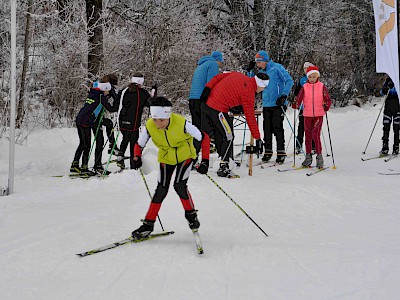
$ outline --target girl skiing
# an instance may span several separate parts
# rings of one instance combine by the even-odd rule
[[[196,151],[193,144],[193,138],[201,142],[202,152],[202,160],[197,170],[201,174],[207,173],[209,164],[210,141],[208,134],[202,134],[199,129],[189,122],[182,116],[171,112],[172,103],[164,97],[149,98],[151,119],[147,121],[145,126],[140,134],[134,149],[134,157],[132,161],[132,169],[139,169],[142,165],[141,157],[143,149],[151,137],[154,144],[159,148],[158,157],[160,171],[159,174],[157,187],[142,225],[137,229],[132,232],[132,237],[138,240],[149,236],[154,228],[154,224],[162,203],[168,192],[173,173],[176,168],[176,173],[174,181],[174,188],[179,196],[185,211],[185,216],[192,230],[197,231],[200,225],[194,205],[193,201],[188,190],[187,185],[193,161],[196,157]]]
[[[318,66],[310,66],[307,70],[307,83],[304,84],[297,97],[296,104],[298,108],[303,102],[304,108],[303,113],[304,119],[305,137],[306,157],[302,164],[303,167],[309,167],[312,163],[312,140],[315,144],[316,155],[316,166],[319,168],[323,168],[324,163],[322,155],[322,147],[320,138],[323,121],[323,117],[329,109],[332,102],[327,89],[323,83],[319,81],[320,74]]]

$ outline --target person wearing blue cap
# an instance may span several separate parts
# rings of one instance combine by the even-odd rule
[[[222,65],[224,61],[223,54],[219,51],[215,51],[209,56],[204,56],[199,59],[197,67],[192,78],[191,88],[189,98],[189,107],[192,118],[192,124],[201,129],[201,104],[200,97],[206,84],[216,75],[219,73],[219,69]],[[199,153],[200,145],[195,139],[194,144],[197,152]]]
[[[255,57],[255,62],[260,73],[266,73],[269,77],[269,84],[262,93],[263,113],[263,127],[264,133],[265,151],[261,161],[266,162],[270,161],[273,154],[272,147],[272,135],[275,135],[277,146],[277,154],[276,163],[282,164],[286,158],[284,132],[283,123],[285,110],[288,103],[287,98],[290,92],[294,82],[287,70],[280,64],[273,61],[265,50],[260,50]]]

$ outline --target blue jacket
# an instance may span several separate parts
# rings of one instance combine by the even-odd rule
[[[209,56],[203,56],[198,62],[198,66],[196,69],[192,78],[191,90],[190,91],[189,100],[194,99],[199,99],[205,86],[214,76],[218,74],[219,68],[217,61],[213,57]]]
[[[285,95],[289,95],[289,94],[294,83],[293,79],[291,77],[285,68],[281,64],[273,62],[271,59],[267,64],[266,70],[261,70],[258,72],[268,74],[269,78],[269,83],[262,93],[262,97],[263,107],[272,107],[277,106],[276,101],[280,96]]]

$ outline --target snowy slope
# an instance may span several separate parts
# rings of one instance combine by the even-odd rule
[[[50,177],[67,173],[78,141],[75,129],[66,128],[32,132],[24,146],[16,146],[16,161],[15,194],[0,199],[0,299],[24,300],[33,299],[175,299],[306,299],[399,299],[400,290],[399,283],[400,273],[399,176],[382,176],[377,172],[392,169],[400,170],[400,158],[386,163],[381,159],[364,162],[360,159],[381,106],[360,108],[352,107],[331,110],[328,115],[337,170],[330,169],[311,177],[305,176],[306,170],[279,173],[276,168],[254,168],[252,177],[248,176],[245,164],[235,171],[243,178],[232,180],[218,178],[211,169],[209,175],[269,234],[268,238],[205,176],[192,172],[189,182],[189,189],[199,211],[200,231],[205,251],[203,256],[197,256],[191,232],[188,228],[179,199],[172,187],[159,214],[164,228],[175,231],[175,235],[137,244],[129,245],[80,259],[75,254],[125,238],[138,227],[147,210],[150,198],[138,171],[128,170],[103,180],[95,178],[88,180]],[[144,155],[146,179],[152,193],[156,185],[157,175],[156,150],[150,144]],[[8,142],[1,140],[0,145],[0,186],[6,186],[8,167]],[[381,120],[379,122],[365,156],[377,155],[381,145]],[[237,131],[236,145],[242,142],[242,132]],[[324,126],[324,136],[330,153],[328,133]],[[332,166],[332,156],[325,157],[326,165]],[[290,110],[287,117],[292,121],[294,112]],[[286,124],[286,136],[288,141],[290,133]],[[162,231],[158,222],[155,231]],[[116,165],[111,165],[110,170],[116,170]]]

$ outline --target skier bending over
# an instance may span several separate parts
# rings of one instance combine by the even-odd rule
[[[132,232],[132,237],[136,240],[144,238],[150,235],[154,228],[154,224],[163,201],[167,195],[172,176],[176,168],[176,173],[174,181],[174,188],[179,196],[185,211],[185,216],[192,230],[198,229],[200,225],[191,195],[188,190],[187,185],[193,161],[196,157],[196,151],[193,143],[193,139],[201,141],[202,153],[202,160],[197,170],[201,174],[207,173],[209,164],[210,140],[207,134],[201,133],[199,129],[189,122],[182,116],[171,112],[172,103],[164,97],[149,98],[150,111],[151,117],[147,122],[139,137],[138,141],[135,145],[134,151],[133,168],[138,169],[143,165],[141,160],[142,150],[151,137],[154,144],[159,148],[158,159],[160,166],[157,187],[142,225],[137,229]]]

